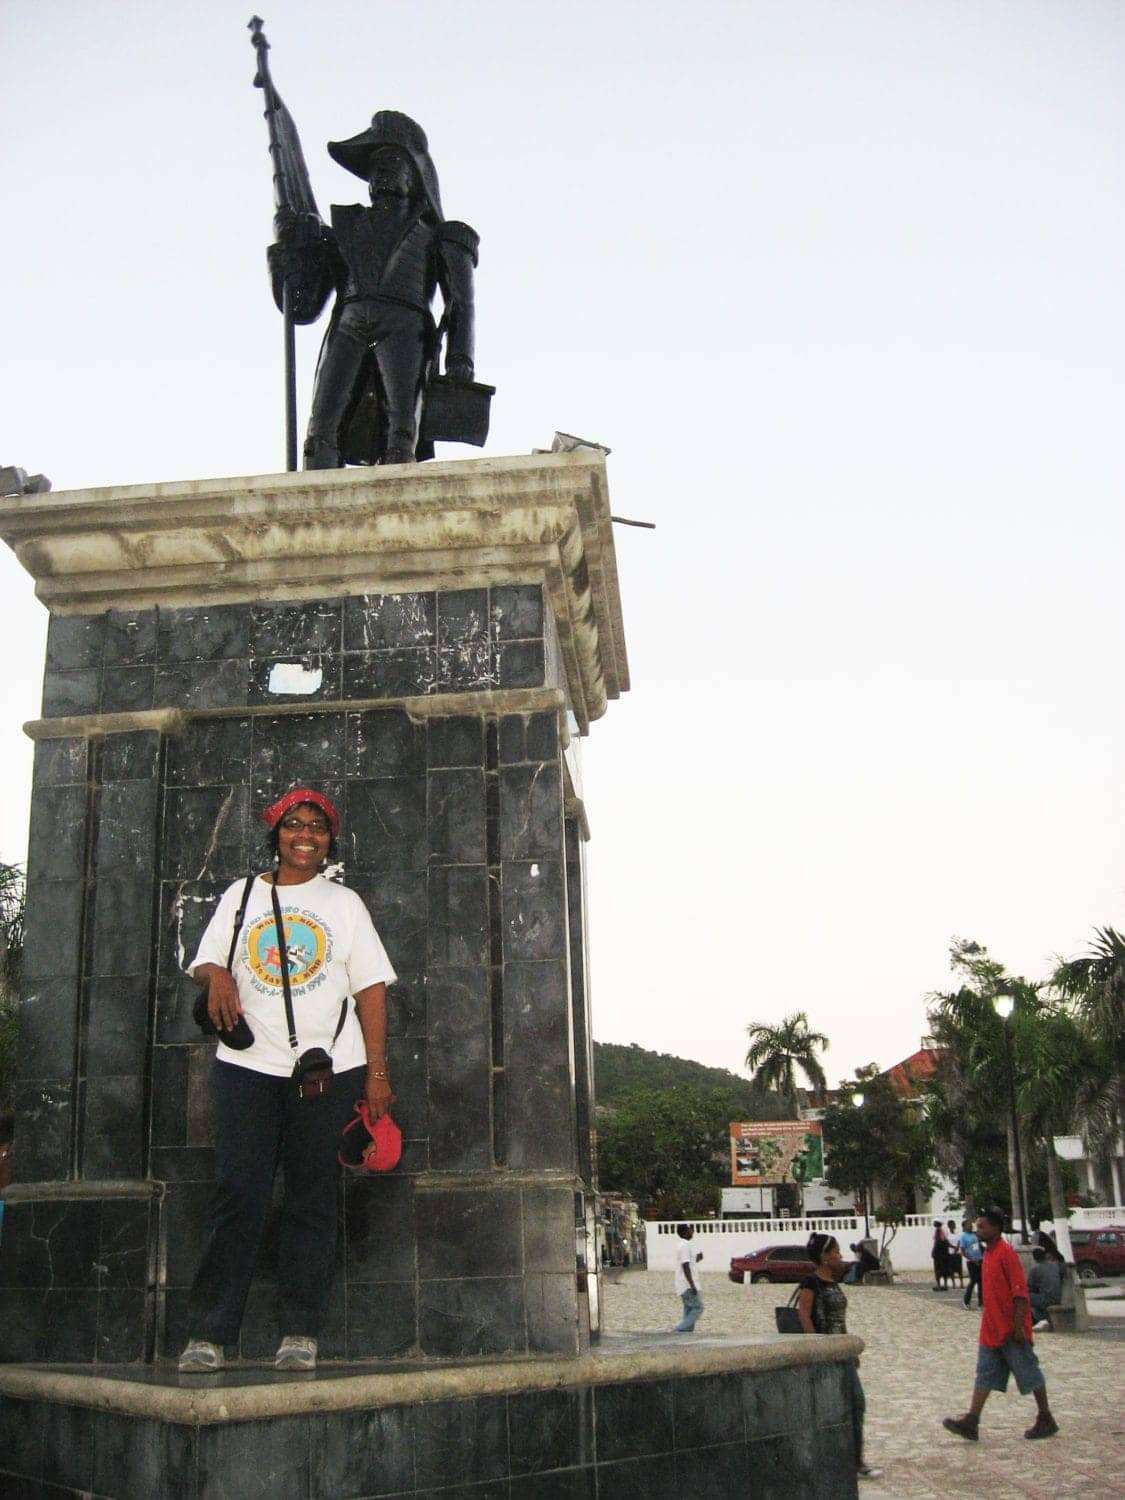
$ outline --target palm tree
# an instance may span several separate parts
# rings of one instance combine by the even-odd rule
[[[1050,982],[1057,995],[1075,1005],[1082,1028],[1093,1044],[1102,1066],[1090,1070],[1083,1080],[1078,1093],[1078,1115],[1091,1148],[1103,1169],[1112,1172],[1125,1118],[1125,937],[1111,927],[1096,929],[1088,954],[1080,958],[1058,962]],[[1119,1189],[1125,1189],[1119,1177]]]
[[[1096,1044],[1065,1006],[1044,1004],[1038,1011],[1027,1014],[1017,1036],[1019,1114],[1033,1140],[1044,1151],[1052,1216],[1056,1223],[1068,1216],[1062,1172],[1053,1137],[1068,1134],[1082,1118],[1078,1100],[1083,1087],[1107,1075]]]
[[[755,1083],[762,1087],[773,1089],[788,1101],[793,1117],[797,1118],[797,1087],[796,1070],[800,1069],[809,1085],[822,1094],[827,1088],[826,1077],[816,1054],[827,1049],[830,1044],[826,1035],[809,1030],[807,1013],[799,1011],[785,1017],[779,1024],[753,1023],[746,1028],[750,1044],[745,1057],[745,1066],[752,1072]]]

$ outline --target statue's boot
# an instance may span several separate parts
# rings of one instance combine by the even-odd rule
[[[379,462],[384,465],[395,464],[413,464],[417,462],[416,454],[413,448],[403,445],[388,446]]]

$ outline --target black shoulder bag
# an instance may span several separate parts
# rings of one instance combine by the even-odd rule
[[[193,1007],[193,1019],[205,1037],[218,1036],[223,1044],[237,1050],[244,1050],[254,1044],[254,1036],[244,1016],[240,1016],[234,1027],[229,1031],[222,1030],[211,1021],[208,1009],[209,985],[197,997]],[[227,969],[232,972],[236,949],[250,895],[256,875],[252,873],[247,877],[236,914],[233,933],[227,959]]]
[[[296,1057],[292,1077],[301,1099],[314,1099],[328,1093],[333,1076],[333,1062],[330,1053],[321,1048],[310,1048]],[[278,945],[280,967],[289,1043],[295,1054],[299,1047],[292,1001],[288,955],[282,915],[276,884],[271,884],[271,894]],[[347,1013],[347,998],[345,994],[332,1042],[333,1048],[343,1028]]]
[[[796,1305],[803,1287],[798,1285],[786,1305],[775,1307],[775,1317],[778,1333],[805,1333],[806,1331],[800,1321],[799,1313]],[[814,1298],[813,1319],[815,1327],[815,1314],[816,1298],[819,1294],[819,1290],[814,1290],[813,1294]]]

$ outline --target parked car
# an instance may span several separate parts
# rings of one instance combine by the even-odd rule
[[[1105,1276],[1125,1273],[1125,1226],[1107,1226],[1099,1229],[1072,1230],[1070,1235],[1077,1275],[1083,1280],[1096,1280]]]
[[[809,1258],[806,1246],[793,1244],[767,1247],[747,1255],[732,1257],[728,1276],[732,1281],[741,1284],[748,1278],[752,1283],[767,1282],[795,1283],[816,1272],[816,1266]]]

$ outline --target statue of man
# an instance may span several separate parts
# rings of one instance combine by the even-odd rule
[[[467,224],[443,219],[436,173],[423,129],[405,114],[387,110],[376,113],[369,128],[351,139],[327,145],[332,159],[367,182],[372,205],[331,206],[331,228],[314,216],[281,211],[275,220],[277,240],[268,250],[274,297],[280,309],[286,280],[294,322],[313,323],[334,291],[335,304],[318,363],[304,455],[306,469],[335,468],[347,463],[411,463],[433,455],[433,446],[418,437],[424,387],[436,373],[443,332],[446,375],[461,383],[474,380],[474,274],[480,237]],[[435,325],[430,306],[439,287],[445,306],[440,327]]]

